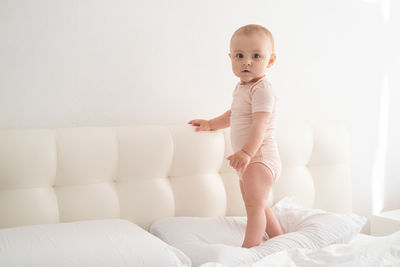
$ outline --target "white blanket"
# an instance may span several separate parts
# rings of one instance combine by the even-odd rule
[[[250,264],[241,265],[241,267],[258,266],[269,267],[267,266],[297,267],[320,267],[324,266],[337,267],[356,267],[360,266],[365,267],[375,267],[384,266],[393,267],[400,266],[400,231],[390,235],[381,237],[377,237],[362,235],[356,238],[347,244],[337,244],[331,245],[322,249],[308,249],[298,248],[279,252],[269,255],[254,263]],[[209,262],[200,266],[202,267],[221,267],[225,265]]]

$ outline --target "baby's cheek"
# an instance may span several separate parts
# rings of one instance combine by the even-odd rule
[[[265,64],[259,64],[261,65],[257,65],[254,69],[254,70],[257,74],[257,76],[262,75],[264,75],[266,73],[267,69],[267,65]]]

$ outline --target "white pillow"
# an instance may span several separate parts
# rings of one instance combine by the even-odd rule
[[[191,261],[183,252],[167,244],[138,226],[126,220],[114,219],[99,220],[54,224],[29,226],[0,229],[0,266],[100,266],[191,266]]]
[[[276,203],[272,210],[277,217],[284,233],[297,234],[301,234],[296,237],[296,242],[304,242],[300,247],[307,248],[320,248],[331,244],[346,243],[350,241],[354,236],[358,234],[366,222],[367,218],[354,214],[344,214],[332,213],[317,209],[308,209],[302,208],[297,200],[293,197],[287,197]]]
[[[275,205],[273,209],[282,227],[285,234],[265,241],[259,246],[248,249],[240,247],[243,241],[246,223],[246,217],[216,217],[212,218],[186,217],[178,217],[162,219],[154,223],[149,231],[171,245],[181,250],[190,257],[195,267],[207,262],[215,262],[233,266],[254,262],[272,253],[293,248],[321,248],[331,244],[347,242],[360,231],[367,219],[354,214],[349,215],[330,213],[321,210],[301,208],[294,198],[284,198]]]

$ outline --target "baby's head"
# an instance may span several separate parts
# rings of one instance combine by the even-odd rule
[[[274,41],[271,33],[263,26],[252,24],[248,24],[236,30],[231,38],[230,45],[230,51],[229,56],[232,62],[232,68],[235,75],[240,78],[242,83],[246,83],[257,80],[265,75],[268,68],[272,66],[276,59],[276,56],[274,52]]]

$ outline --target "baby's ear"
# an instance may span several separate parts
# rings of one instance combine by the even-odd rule
[[[231,59],[231,53],[228,53],[229,58]]]
[[[269,60],[267,67],[268,68],[269,68],[275,63],[276,59],[276,54],[274,53],[272,53]]]

